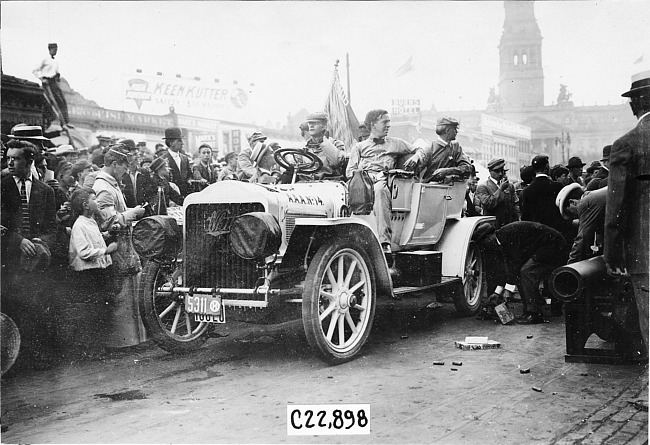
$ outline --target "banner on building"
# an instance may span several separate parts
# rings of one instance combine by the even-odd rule
[[[171,106],[177,114],[187,114],[195,116],[209,117],[213,119],[229,119],[242,118],[250,107],[249,103],[254,84],[234,82],[230,83],[204,80],[154,75],[137,74],[123,76],[124,104],[125,110],[148,114],[168,114]]]

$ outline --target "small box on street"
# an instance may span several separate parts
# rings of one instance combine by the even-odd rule
[[[495,349],[500,348],[501,344],[499,342],[492,340],[487,340],[487,337],[485,342],[468,342],[467,339],[471,337],[467,337],[465,341],[456,341],[455,346],[463,350],[491,349]]]

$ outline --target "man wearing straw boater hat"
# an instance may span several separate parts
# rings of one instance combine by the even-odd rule
[[[610,153],[608,191],[606,207],[604,256],[608,271],[612,275],[629,275],[633,284],[635,297],[639,314],[640,328],[643,338],[647,361],[648,339],[649,258],[650,236],[649,214],[650,210],[650,69],[632,76],[631,89],[621,95],[630,98],[631,112],[639,119],[636,127],[613,143]]]

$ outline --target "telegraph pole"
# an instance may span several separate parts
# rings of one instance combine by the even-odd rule
[[[346,53],[346,65],[347,85],[347,91],[348,101],[351,106],[351,100],[350,79],[350,70],[349,53]]]
[[[566,165],[567,161],[567,157],[568,153],[565,151],[568,151],[570,147],[571,142],[570,135],[568,131],[565,133],[563,129],[561,137],[555,137],[555,146],[558,147],[558,144],[561,148],[562,162],[563,165]],[[566,145],[566,150],[564,149]]]

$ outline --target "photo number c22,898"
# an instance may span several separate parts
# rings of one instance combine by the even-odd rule
[[[370,434],[370,404],[325,404],[323,405],[287,405],[287,435],[357,435]]]

